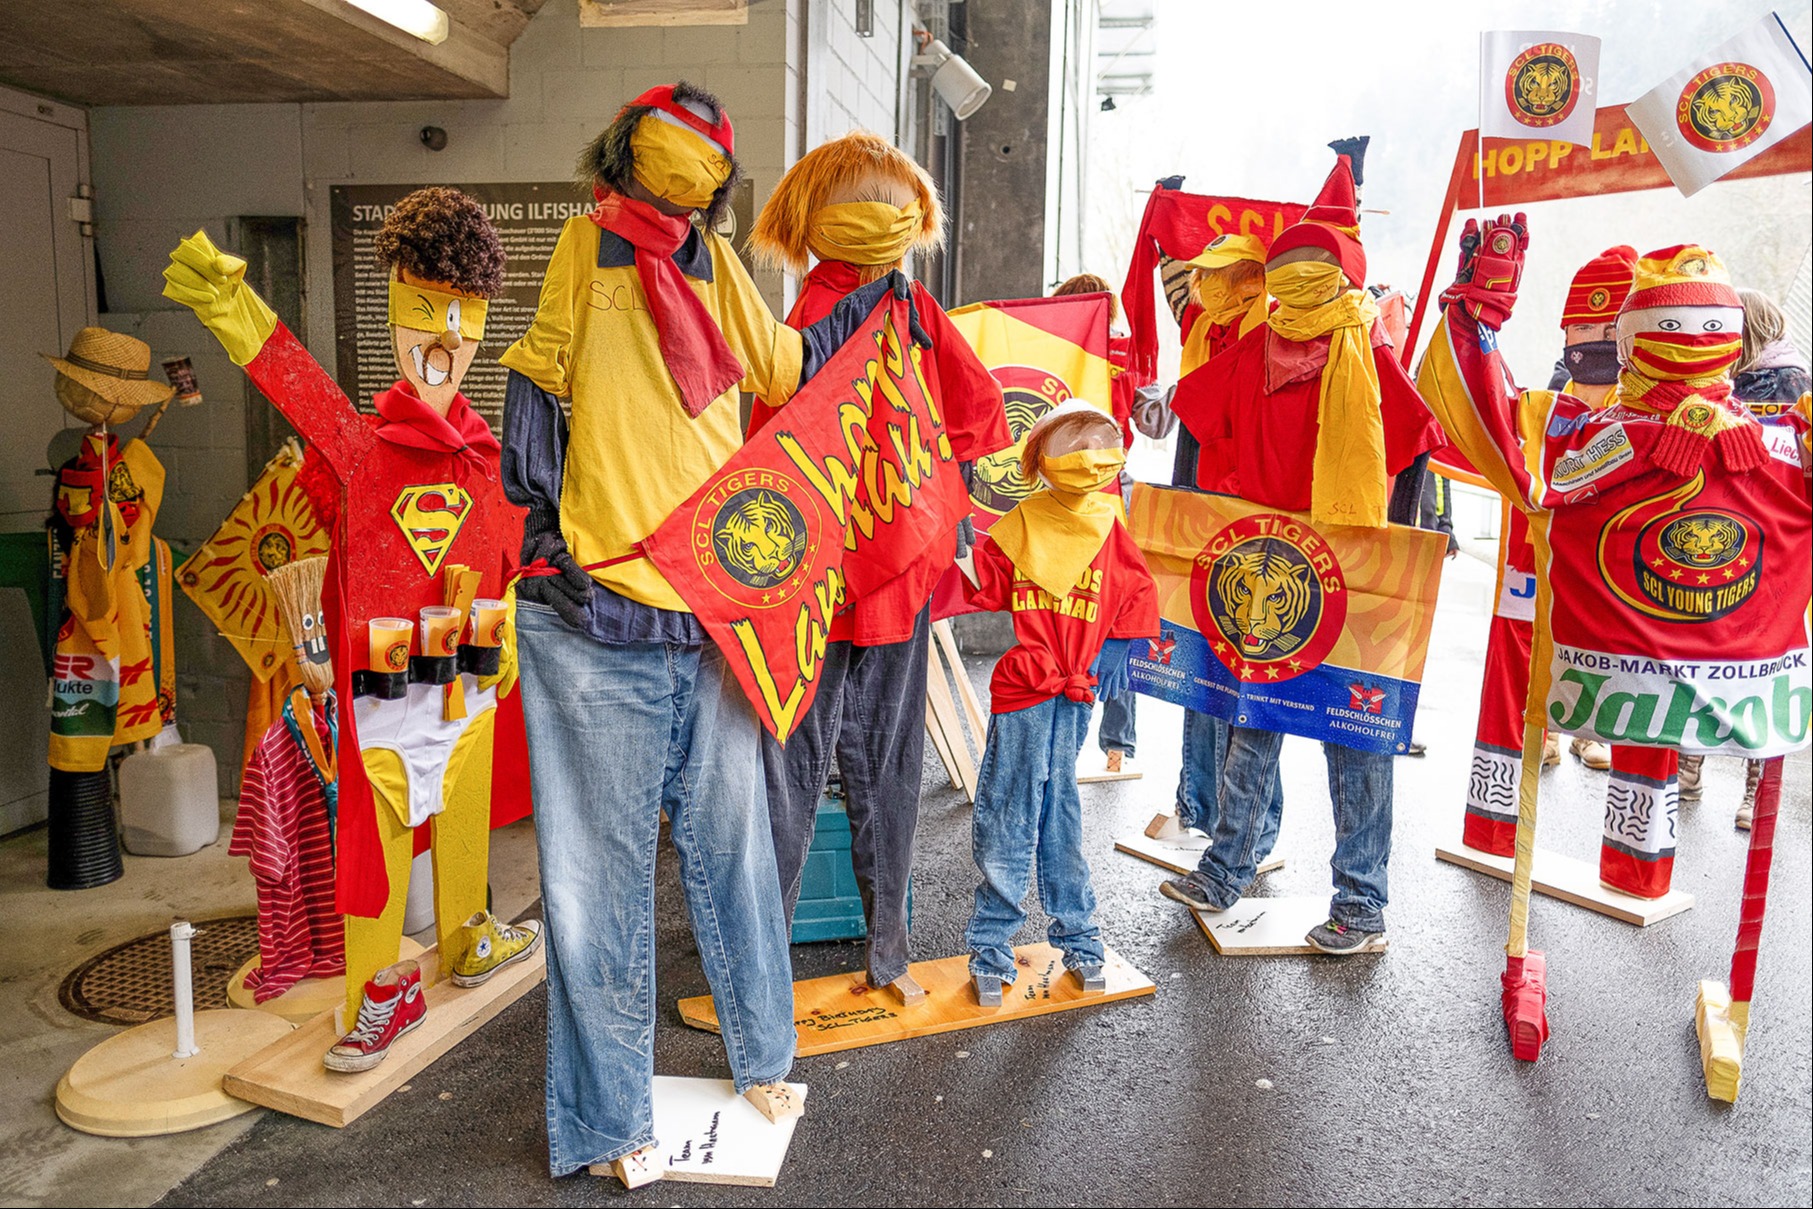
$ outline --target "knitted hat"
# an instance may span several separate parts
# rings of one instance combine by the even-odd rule
[[[1570,285],[1560,323],[1562,328],[1577,324],[1598,324],[1614,322],[1632,286],[1636,269],[1637,255],[1633,247],[1618,245],[1604,251],[1577,271]]]
[[[1634,287],[1623,303],[1621,313],[1668,307],[1741,307],[1741,302],[1721,261],[1711,252],[1699,245],[1687,244],[1661,249],[1647,254],[1636,261]]]
[[[1272,244],[1269,255],[1274,258],[1287,251],[1307,247],[1319,248],[1332,255],[1353,287],[1365,284],[1367,265],[1366,256],[1358,238],[1359,230],[1356,189],[1349,158],[1341,154],[1315,200],[1298,223],[1284,230]]]

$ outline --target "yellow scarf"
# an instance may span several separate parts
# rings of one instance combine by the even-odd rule
[[[904,208],[880,201],[861,201],[830,204],[814,210],[808,219],[807,246],[816,258],[863,266],[893,265],[899,262],[920,233],[923,213],[917,198]]]
[[[1389,487],[1377,370],[1371,351],[1370,332],[1379,310],[1365,289],[1343,289],[1339,266],[1302,260],[1267,272],[1267,289],[1281,304],[1267,319],[1271,329],[1285,339],[1302,342],[1326,335],[1330,337],[1329,356],[1321,374],[1317,414],[1319,433],[1312,466],[1311,517],[1315,523],[1383,528],[1387,523]]]
[[[731,169],[730,161],[718,153],[700,135],[649,114],[638,123],[631,135],[635,179],[654,195],[666,201],[692,209],[702,209],[709,205],[718,188],[728,179]]]
[[[1117,477],[1126,457],[1119,449],[1081,450],[1041,460],[1041,474],[1051,486],[1030,495],[993,525],[989,534],[1020,572],[1055,599],[1064,599],[1083,576],[1101,550],[1120,511],[1118,498],[1101,490]]]

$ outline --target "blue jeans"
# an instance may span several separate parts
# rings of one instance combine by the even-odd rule
[[[1070,969],[1103,963],[1105,950],[1093,918],[1096,901],[1082,850],[1081,811],[1074,765],[1085,741],[1091,707],[1060,695],[1033,707],[992,716],[973,811],[973,856],[982,879],[975,892],[975,907],[965,933],[972,974],[992,975],[1012,984],[1016,971],[1012,940],[1027,917],[1021,905],[1028,890],[1036,857],[1040,903],[1052,919],[1047,935]]]
[[[1117,749],[1130,757],[1134,755],[1136,746],[1135,719],[1135,704],[1137,695],[1130,690],[1118,696],[1101,702],[1101,716],[1098,732],[1098,743],[1104,754]]]
[[[1179,824],[1212,834],[1218,818],[1222,789],[1223,767],[1229,742],[1230,724],[1214,716],[1186,709],[1183,726],[1182,757],[1177,795],[1176,811]],[[1275,845],[1283,807],[1282,782],[1274,778],[1270,800],[1255,841],[1255,867],[1269,856]]]
[[[670,643],[607,645],[567,626],[550,609],[519,601],[516,619],[542,885],[548,972],[546,1106],[551,1172],[557,1176],[623,1156],[654,1141],[651,1111],[655,1020],[655,872],[661,810],[666,808],[690,918],[738,1091],[786,1076],[795,1048],[791,968],[761,772],[758,722],[715,647]]]
[[[1323,743],[1334,815],[1336,842],[1331,864],[1335,890],[1329,915],[1337,922],[1366,931],[1383,931],[1392,816],[1393,778],[1392,756]],[[1197,873],[1210,901],[1223,908],[1231,906],[1253,882],[1264,845],[1275,839],[1281,805],[1278,787],[1282,734],[1232,725],[1223,771],[1221,810]]]

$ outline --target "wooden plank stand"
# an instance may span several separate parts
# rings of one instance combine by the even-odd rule
[[[1533,857],[1532,890],[1643,928],[1693,908],[1693,895],[1674,889],[1661,898],[1650,900],[1622,893],[1602,884],[1594,864],[1538,848]],[[1506,881],[1511,881],[1514,858],[1497,856],[1458,844],[1436,848],[1437,859]]]
[[[1017,979],[1004,990],[1002,1007],[981,1007],[976,1001],[968,970],[968,957],[962,954],[912,965],[912,974],[926,992],[924,1001],[909,1007],[867,985],[865,973],[846,973],[794,983],[798,1053],[801,1057],[899,1041],[1153,994],[1156,984],[1109,949],[1104,964],[1106,991],[1085,994],[1076,978],[1065,971],[1059,951],[1046,943],[1016,947]],[[679,1000],[678,1008],[684,1023],[708,1031],[719,1031],[715,1007],[709,995]]]
[[[1304,935],[1328,919],[1328,901],[1326,897],[1278,897],[1274,898],[1241,898],[1225,912],[1215,913],[1192,911],[1198,925],[1218,953],[1226,956],[1320,955],[1321,951],[1305,942]],[[1388,942],[1381,942],[1378,946],[1365,952],[1382,952]]]
[[[504,967],[479,987],[463,988],[440,978],[438,948],[427,949],[419,959],[428,1014],[414,1030],[394,1043],[385,1060],[371,1070],[354,1074],[330,1072],[322,1065],[322,1057],[339,1039],[333,1009],[322,1014],[227,1071],[222,1088],[243,1100],[339,1129],[371,1109],[546,978],[545,948],[542,944],[532,958]]]
[[[1186,875],[1196,869],[1210,842],[1207,834],[1178,826],[1175,814],[1162,814],[1155,817],[1143,832],[1118,838],[1115,843],[1116,851],[1142,859],[1178,875]],[[1262,875],[1284,868],[1285,861],[1275,850],[1257,866],[1257,874]]]

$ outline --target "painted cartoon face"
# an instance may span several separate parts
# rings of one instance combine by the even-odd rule
[[[416,279],[405,272],[403,279],[390,282],[389,312],[393,349],[400,374],[430,407],[445,414],[477,352],[483,334],[486,300],[451,293],[445,286]]]

